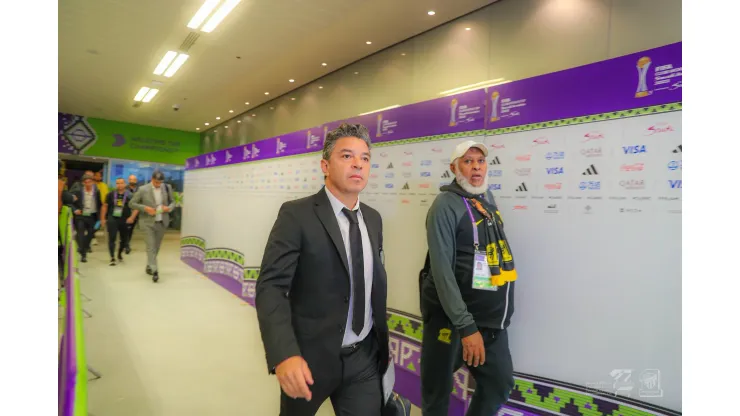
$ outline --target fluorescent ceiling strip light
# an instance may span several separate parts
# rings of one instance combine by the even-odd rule
[[[449,90],[443,91],[439,95],[448,95],[451,93],[455,93],[459,91],[464,90],[469,91],[469,90],[481,88],[499,83],[506,80],[503,78],[500,78],[492,80],[484,81],[477,83],[454,88]]]
[[[371,114],[378,112],[396,108],[400,107],[400,105],[393,105],[391,106],[379,109],[364,113],[358,114],[361,116]]]
[[[164,74],[165,77],[172,77],[179,69],[185,62],[189,57],[189,55],[181,54],[177,56],[177,57],[172,64],[167,70]]]
[[[146,95],[144,97],[142,101],[145,103],[147,103],[151,101],[158,92],[160,90],[156,89],[150,89]]]
[[[177,52],[173,51],[168,51],[160,62],[155,69],[154,72],[155,75],[162,75],[169,65],[170,65],[177,55]]]
[[[221,22],[236,6],[241,0],[226,0],[224,4],[214,13],[202,28],[201,30],[208,33],[213,31]]]
[[[205,2],[193,17],[186,27],[193,29],[198,29],[205,20],[218,5],[220,2],[220,0],[206,0]]]
[[[150,89],[149,87],[142,87],[136,95],[134,99],[136,101],[141,101]]]
[[[456,89],[450,92],[443,92],[439,94],[441,95],[448,96],[455,95],[484,88],[500,85],[509,83],[512,81],[508,80],[504,81],[476,86],[460,90],[461,89]]]

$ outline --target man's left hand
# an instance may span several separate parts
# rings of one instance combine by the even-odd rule
[[[164,206],[163,205],[162,210],[164,213],[168,213],[170,212],[170,208],[168,206]]]

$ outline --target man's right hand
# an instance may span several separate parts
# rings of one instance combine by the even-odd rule
[[[475,333],[469,336],[462,338],[463,352],[463,359],[468,365],[476,367],[485,363],[485,347],[483,339],[479,331]]]
[[[146,213],[152,216],[156,215],[156,210],[154,208],[146,206],[145,209]]]
[[[314,384],[311,372],[305,360],[299,356],[293,356],[283,361],[277,366],[275,371],[279,382],[285,394],[294,399],[303,398],[307,401],[311,401],[312,394],[308,386]]]
[[[74,211],[74,214],[77,215],[81,215],[82,213],[82,211],[78,209],[79,210]]]

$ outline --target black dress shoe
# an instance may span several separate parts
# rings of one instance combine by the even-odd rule
[[[154,272],[152,275],[152,279],[154,283],[157,283],[159,279],[159,277],[158,272]]]
[[[118,256],[118,261],[121,262],[123,261],[123,257],[121,253],[119,253]]]
[[[152,271],[150,267],[148,265],[146,268],[146,273],[150,275],[152,275]]]
[[[86,256],[83,255],[80,260],[81,262],[86,263],[87,261]]]
[[[125,250],[125,254],[130,254],[131,250],[128,246]]]
[[[116,259],[112,258],[110,260],[109,266],[115,266],[116,264],[115,260]]]

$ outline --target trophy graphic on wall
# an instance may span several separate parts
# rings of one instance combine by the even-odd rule
[[[637,63],[638,78],[639,80],[635,98],[645,97],[651,94],[648,90],[647,81],[647,76],[648,70],[652,63],[651,59],[647,56],[639,59]]]
[[[451,106],[450,121],[449,126],[456,126],[456,112],[458,104],[458,100],[455,98],[451,101],[450,108]]]
[[[500,95],[498,91],[494,91],[491,95],[491,100],[492,106],[490,122],[494,122],[499,120],[498,111],[498,104],[500,97]]]
[[[324,131],[323,138],[324,136],[322,143],[322,147],[326,140],[326,137],[328,133],[328,126],[325,125],[324,127]]]
[[[379,113],[377,116],[377,122],[376,137],[381,137],[382,133],[382,113]]]

